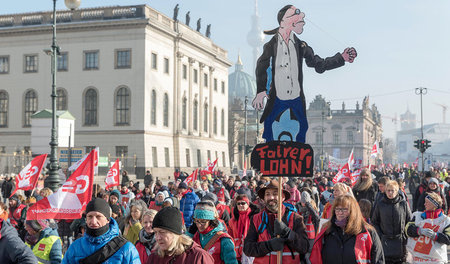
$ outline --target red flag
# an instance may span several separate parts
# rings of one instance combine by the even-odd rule
[[[350,178],[350,174],[349,165],[348,163],[345,163],[332,180],[334,184],[342,181],[346,178]]]
[[[361,169],[359,169],[357,170],[352,173],[351,174],[350,179],[351,177],[352,187],[353,187],[360,176]]]
[[[18,190],[33,190],[35,187],[39,178],[40,173],[46,160],[47,156],[47,154],[43,154],[36,157],[26,166],[25,166],[16,178],[16,185],[15,189],[11,194],[12,197]]]
[[[206,168],[205,167],[205,172],[206,170],[208,174],[212,174],[213,171],[215,167],[218,160],[216,157],[216,159],[212,164],[208,159],[208,164]]]
[[[108,172],[107,176],[105,179],[106,188],[110,188],[115,186],[119,186],[120,185],[119,180],[119,171],[120,173],[119,164],[119,159],[116,159],[115,163],[113,164]]]
[[[376,157],[379,152],[378,146],[378,142],[376,140],[372,148],[371,153],[371,157]]]
[[[30,207],[27,212],[27,220],[54,219],[77,219],[81,218],[82,213],[85,209],[87,204],[91,199],[94,173],[95,156],[95,152],[93,149],[84,161],[58,190],[58,191],[39,201]]]
[[[243,172],[243,176],[242,174],[243,178],[245,176],[247,176],[247,163],[245,159],[244,163]]]
[[[192,174],[185,179],[184,181],[188,186],[191,182],[195,182],[193,181],[197,180],[198,173],[198,169],[196,169],[196,170],[192,172]]]

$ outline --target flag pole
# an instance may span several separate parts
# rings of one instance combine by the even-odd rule
[[[282,183],[282,176],[279,176],[278,179],[279,184],[278,189],[278,221],[282,221]],[[282,251],[278,251],[277,254],[277,264],[281,264],[282,262]],[[277,237],[280,237],[278,234]]]

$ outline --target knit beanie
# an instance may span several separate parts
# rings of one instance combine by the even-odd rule
[[[86,214],[93,211],[101,213],[108,219],[110,219],[111,215],[111,208],[107,202],[104,199],[100,198],[95,198],[88,203],[86,207]]]
[[[202,197],[201,201],[212,201],[214,204],[215,206],[218,202],[218,199],[216,194],[209,192],[208,192]]]
[[[221,180],[217,178],[213,181],[213,184],[216,184],[220,187],[222,187],[223,183],[222,180]]]
[[[43,219],[41,220],[26,220],[26,225],[32,228],[34,231],[38,232],[48,227],[49,224],[47,220]]]
[[[216,218],[216,210],[214,205],[207,201],[205,203],[204,201],[197,203],[197,205],[196,205],[193,217],[196,219],[215,220]]]
[[[120,199],[120,195],[121,196],[119,191],[118,190],[114,190],[110,193],[110,197],[112,196],[116,196],[119,200]]]
[[[174,207],[166,207],[162,209],[155,215],[155,216],[153,220],[153,228],[159,228],[167,230],[174,233],[178,235],[182,235],[182,229],[183,225],[182,218],[180,210]]]

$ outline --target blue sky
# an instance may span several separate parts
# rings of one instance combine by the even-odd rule
[[[277,26],[276,13],[286,4],[294,4],[306,14],[306,24],[300,38],[305,41],[322,57],[331,56],[349,46],[355,47],[359,53],[354,63],[320,75],[308,68],[304,67],[304,84],[306,99],[308,103],[318,94],[322,94],[326,99],[332,101],[332,109],[340,109],[343,101],[348,108],[354,108],[357,100],[361,103],[363,97],[370,95],[370,104],[375,103],[383,117],[383,125],[386,137],[393,137],[395,133],[395,125],[390,118],[405,112],[407,107],[417,115],[418,126],[420,122],[419,96],[415,95],[414,88],[420,86],[429,88],[428,94],[424,96],[424,124],[442,122],[442,108],[436,104],[450,105],[450,17],[447,13],[450,9],[450,1],[446,0],[380,0],[376,1],[358,0],[307,0],[303,1],[259,0],[258,5],[262,29],[271,29]],[[146,4],[171,17],[175,4],[180,3],[179,19],[183,22],[186,11],[191,11],[191,26],[195,24],[198,18],[202,17],[202,33],[208,24],[212,24],[212,40],[228,51],[230,61],[236,62],[238,51],[241,55],[245,71],[252,73],[252,51],[245,38],[251,27],[251,16],[254,11],[254,0],[228,0],[224,1],[204,0],[157,0],[153,1],[125,0],[82,0],[81,8],[104,6],[121,5]],[[52,0],[23,0],[19,1],[4,1],[0,14],[6,14],[52,10]],[[58,0],[57,5],[59,9],[65,9],[64,1]],[[450,111],[446,120],[450,122]],[[229,72],[235,71],[233,66]],[[266,37],[265,42],[270,39]]]

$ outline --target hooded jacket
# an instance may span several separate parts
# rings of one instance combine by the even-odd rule
[[[24,243],[19,237],[16,229],[11,226],[7,221],[0,220],[0,227],[1,225],[0,234],[0,248],[1,264],[12,264],[16,263],[25,264],[33,264],[37,263],[37,260],[30,248],[24,244]]]
[[[74,241],[70,246],[65,255],[62,263],[73,264],[78,264],[80,260],[91,255],[98,250],[115,237],[120,234],[119,228],[117,222],[111,218],[109,225],[109,230],[104,234],[97,237],[93,237],[86,233],[83,237]],[[119,263],[126,264],[130,263],[135,264],[141,264],[138,252],[135,247],[131,242],[128,242],[120,248],[117,252],[104,262],[104,264],[114,264]]]

